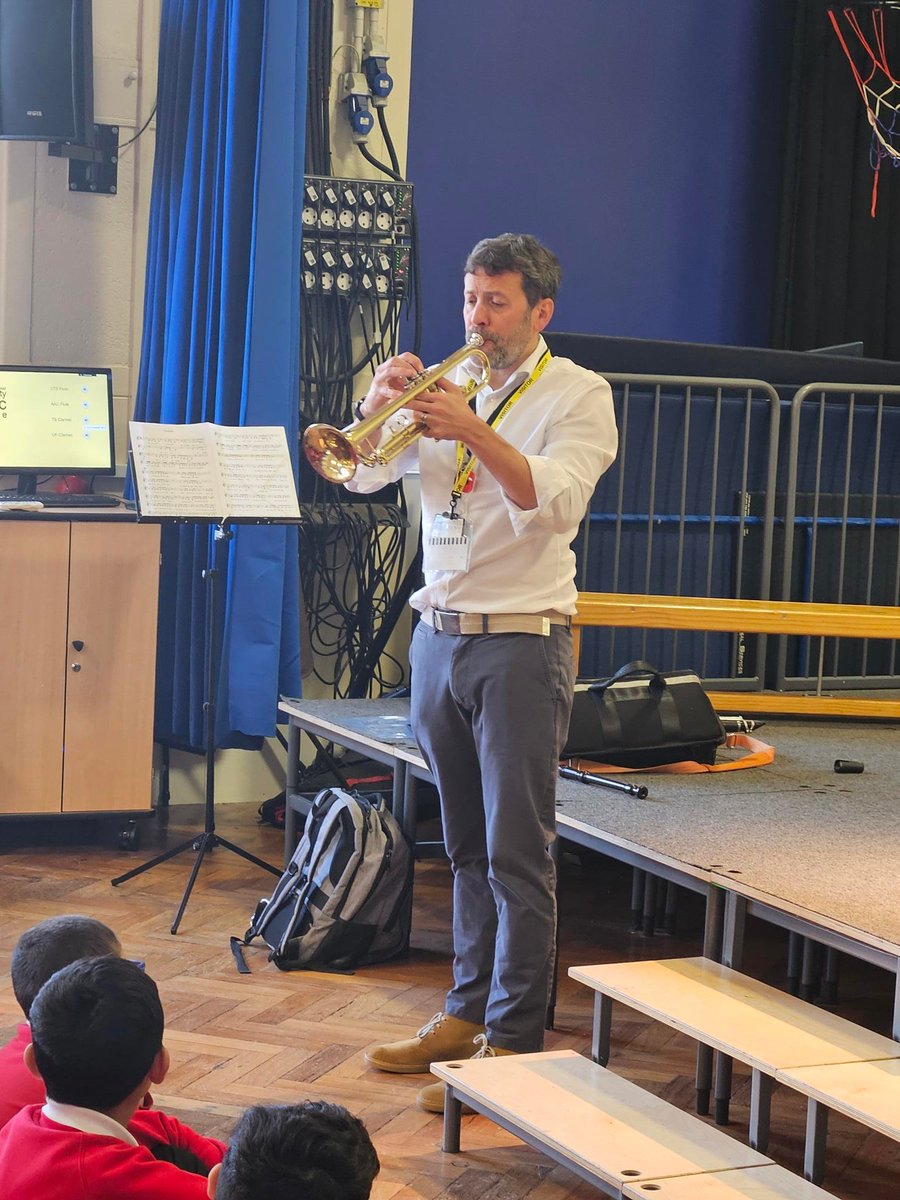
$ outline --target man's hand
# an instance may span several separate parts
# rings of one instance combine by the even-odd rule
[[[423,436],[436,440],[451,440],[460,441],[467,445],[487,428],[485,422],[473,413],[461,388],[444,378],[436,381],[432,390],[421,394],[410,402],[409,408],[426,427]]]
[[[388,359],[376,368],[371,385],[360,407],[363,416],[368,417],[373,415],[403,392],[412,380],[425,369],[421,360],[414,354],[407,352]]]

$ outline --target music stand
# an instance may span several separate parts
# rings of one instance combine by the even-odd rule
[[[296,524],[301,518],[285,515],[240,517],[176,516],[170,511],[179,501],[154,504],[152,495],[145,511],[141,500],[142,486],[146,497],[155,483],[147,471],[159,470],[171,448],[182,446],[178,430],[191,430],[197,426],[156,426],[172,439],[168,446],[164,436],[156,443],[149,431],[153,426],[131,422],[132,440],[138,444],[137,458],[131,451],[138,519],[208,524],[214,527],[203,577],[207,586],[206,658],[205,739],[205,800],[203,829],[185,841],[110,881],[117,886],[190,849],[196,851],[196,857],[170,932],[176,935],[205,855],[219,845],[278,877],[283,871],[217,834],[215,830],[215,714],[219,673],[216,655],[216,583],[222,568],[221,556],[234,535],[231,526],[238,524]],[[297,503],[285,440],[284,451],[294,508]],[[216,433],[243,434],[245,429],[209,426]],[[228,509],[219,495],[208,500],[220,512]],[[282,465],[276,461],[272,467],[284,485]],[[247,430],[248,435],[272,432],[263,429]],[[187,448],[191,454],[200,453],[196,444]],[[281,447],[277,447],[272,459],[277,459]],[[186,464],[182,461],[177,468],[183,472]],[[216,469],[222,474],[222,464]]]

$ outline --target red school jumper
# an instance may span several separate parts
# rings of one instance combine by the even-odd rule
[[[156,1109],[138,1110],[127,1127],[139,1144],[133,1147],[115,1136],[85,1132],[49,1119],[37,1105],[22,1110],[0,1132],[0,1195],[5,1200],[179,1200],[207,1200],[207,1179],[156,1159],[148,1146],[159,1143],[193,1152],[209,1169],[224,1158],[225,1144],[203,1136]]]

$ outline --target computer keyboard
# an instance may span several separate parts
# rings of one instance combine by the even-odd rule
[[[0,490],[0,503],[21,500],[35,500],[41,502],[47,508],[72,507],[117,507],[121,502],[121,498],[111,494],[93,493],[84,494],[68,493],[39,492],[30,496],[22,496],[14,490]]]

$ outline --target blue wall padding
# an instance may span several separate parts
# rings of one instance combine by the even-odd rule
[[[553,324],[556,329],[635,336],[763,345],[767,340],[782,149],[785,51],[790,6],[779,0],[677,0],[568,0],[562,5],[539,0],[457,0],[452,4],[417,4],[414,16],[408,175],[415,185],[420,228],[426,361],[438,361],[460,342],[461,267],[468,249],[479,237],[508,230],[534,232],[558,252],[564,266],[564,285]]]

